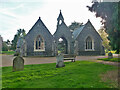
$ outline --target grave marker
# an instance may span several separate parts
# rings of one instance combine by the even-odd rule
[[[56,57],[57,59],[56,67],[58,68],[59,67],[64,67],[65,66],[64,63],[63,56],[64,55],[60,54]]]
[[[15,58],[14,57],[13,64],[13,71],[19,71],[24,70],[24,59],[22,57],[18,56]]]

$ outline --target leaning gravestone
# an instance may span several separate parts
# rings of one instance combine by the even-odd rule
[[[56,57],[57,59],[56,68],[60,67],[64,67],[65,66],[64,63],[63,56],[64,55],[60,54]]]
[[[110,59],[113,58],[113,55],[110,51],[108,54],[108,58]]]
[[[17,71],[24,70],[24,59],[22,57],[18,56],[15,58],[14,57],[13,64],[13,71]]]

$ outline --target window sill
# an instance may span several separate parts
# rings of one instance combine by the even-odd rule
[[[44,51],[46,50],[44,49],[40,49],[42,50],[34,50],[35,52]]]
[[[92,49],[85,49],[85,51],[95,51]]]

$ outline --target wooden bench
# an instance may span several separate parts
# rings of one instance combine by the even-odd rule
[[[72,60],[70,61],[75,62],[76,55],[72,54],[64,54],[63,56],[65,61],[66,60]]]

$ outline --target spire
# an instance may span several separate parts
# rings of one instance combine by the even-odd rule
[[[57,21],[61,20],[64,21],[64,19],[61,11],[60,9],[60,13],[57,19]]]

